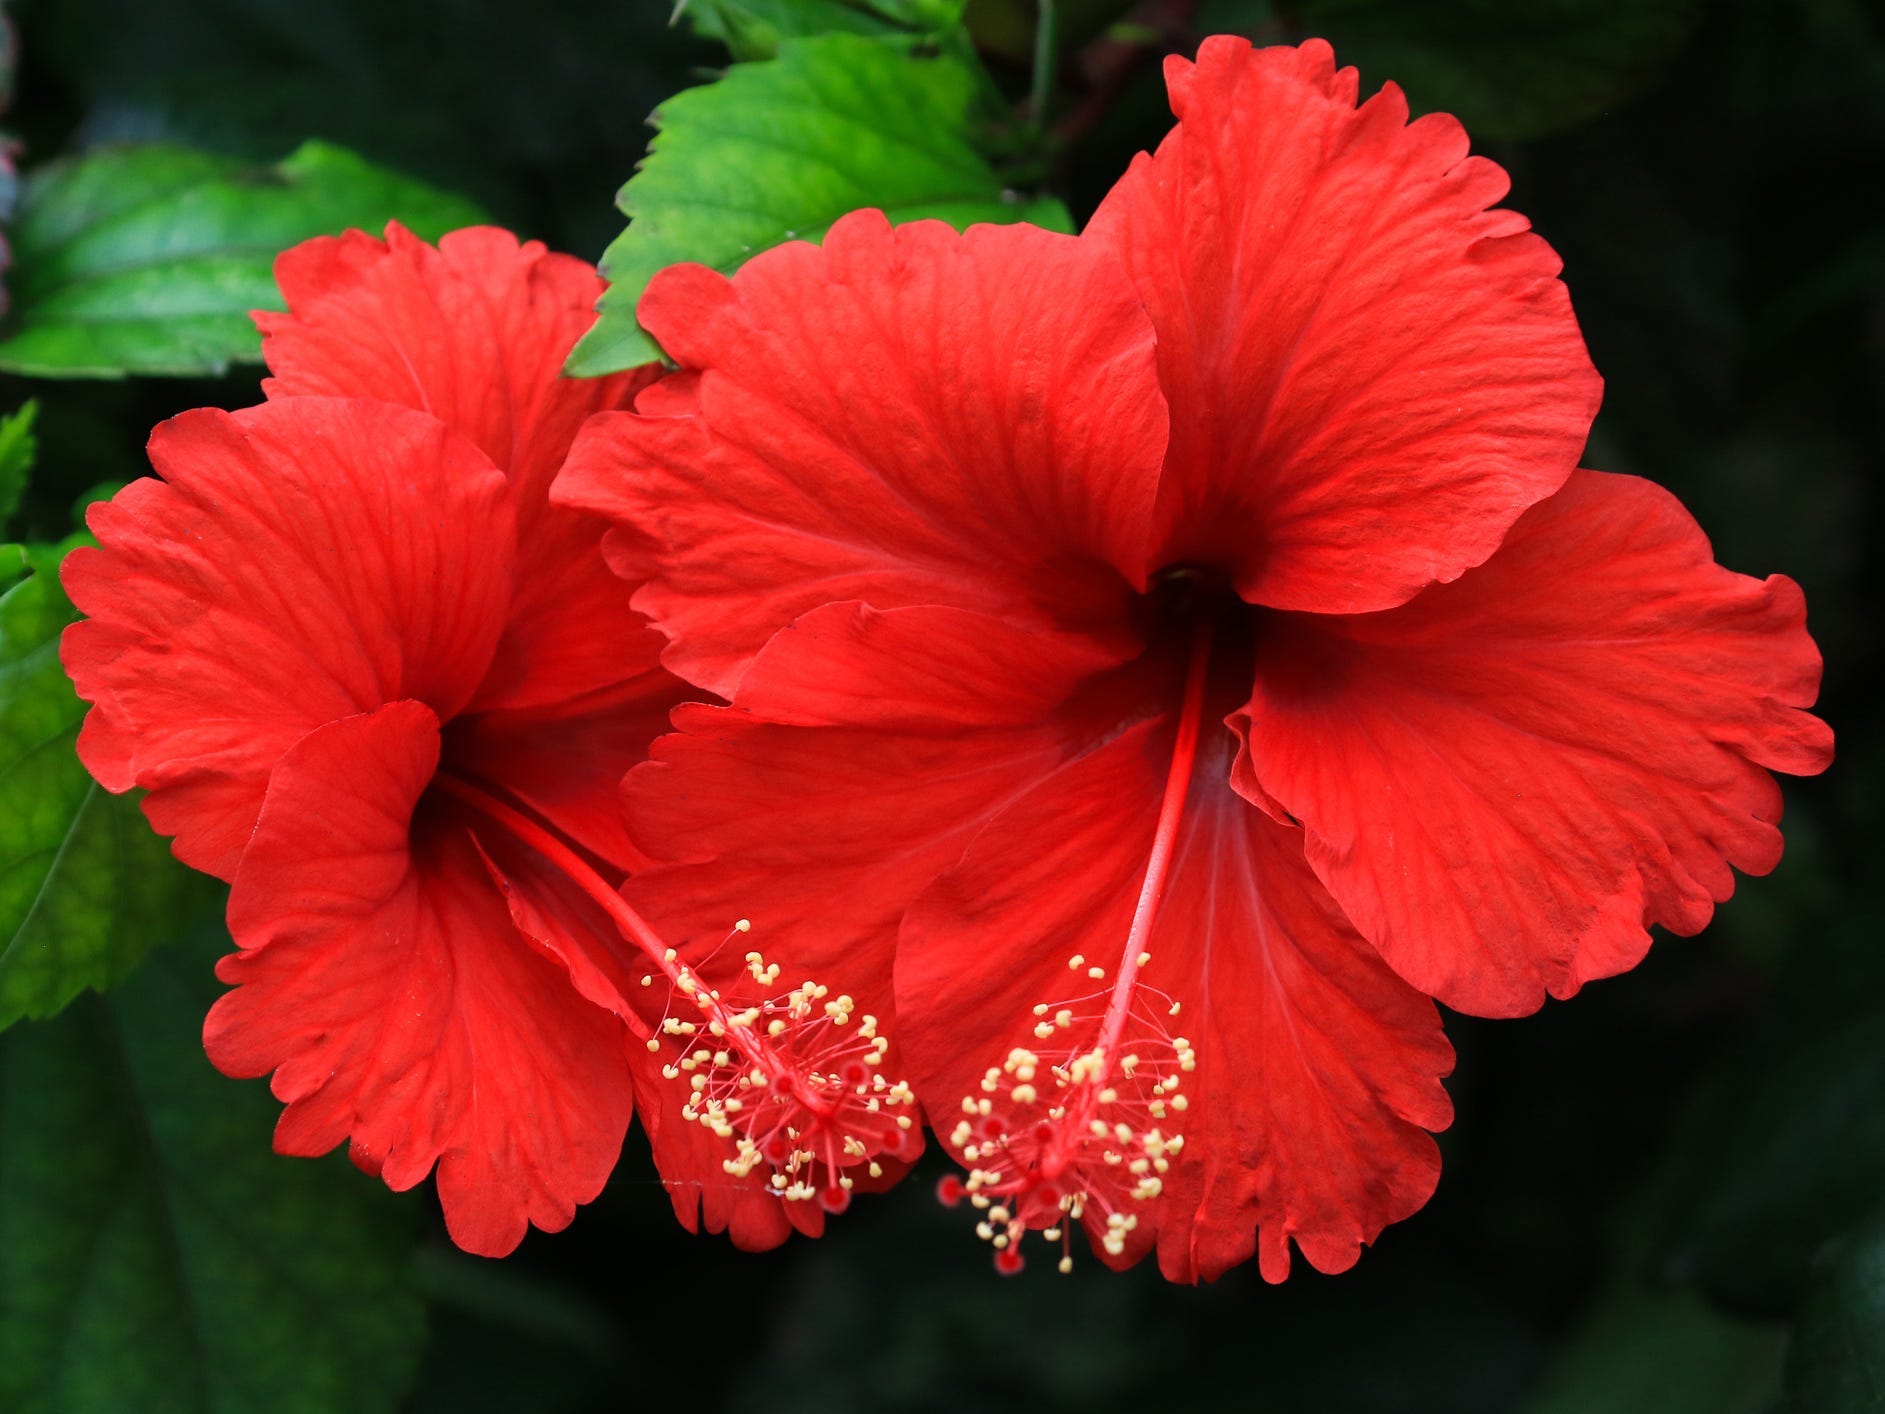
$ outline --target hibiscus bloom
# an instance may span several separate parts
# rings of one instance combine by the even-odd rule
[[[1451,1056],[1432,997],[1475,1015],[1515,1016],[1637,962],[1652,922],[1694,933],[1742,871],[1765,872],[1780,856],[1778,771],[1822,770],[1831,737],[1810,714],[1820,668],[1796,585],[1728,573],[1675,499],[1639,479],[1576,469],[1600,393],[1550,248],[1499,201],[1508,182],[1445,115],[1413,121],[1393,85],[1364,103],[1324,43],[1260,51],[1222,37],[1167,70],[1178,127],[1128,171],[1082,236],[846,217],[823,242],[768,251],[731,277],[679,266],[652,282],[639,316],[684,370],[636,405],[586,427],[552,497],[629,526],[606,549],[669,644],[667,666],[732,704],[687,706],[628,784],[631,833],[670,862],[633,880],[629,896],[669,931],[702,934],[731,907],[750,914],[802,968],[838,965],[866,1002],[894,1002],[903,1063],[1009,1268],[1024,1232],[1084,1225],[1114,1265],[1156,1252],[1171,1279],[1211,1278],[1255,1253],[1268,1280],[1287,1275],[1291,1241],[1318,1270],[1337,1272],[1434,1189]]]
[[[584,418],[626,404],[659,370],[577,382],[559,372],[602,287],[593,268],[491,228],[456,232],[433,248],[394,225],[384,243],[358,232],[296,246],[276,266],[288,313],[261,315],[269,402],[235,413],[199,409],[159,426],[149,448],[160,480],[138,480],[88,517],[101,547],[72,554],[62,578],[85,619],[67,630],[62,656],[89,710],[78,750],[108,789],[145,788],[145,812],[184,862],[231,882],[229,924],[239,948],[217,970],[234,987],[210,1011],[204,1041],[213,1063],[232,1076],[274,1075],[280,1153],[318,1156],[347,1139],[355,1163],[403,1190],[433,1171],[452,1237],[479,1254],[507,1253],[530,1225],[556,1230],[599,1191],[617,1159],[639,1087],[656,1150],[691,1217],[703,1182],[757,1201],[709,1213],[755,1243],[790,1230],[760,1188],[776,1167],[838,1183],[836,1160],[801,1161],[798,1148],[726,1173],[746,1145],[807,1128],[794,1109],[802,1067],[744,1036],[755,1021],[777,1022],[803,1050],[874,1068],[874,1026],[821,1024],[803,988],[738,1010],[692,991],[685,970],[614,893],[638,858],[618,817],[617,788],[686,689],[658,665],[659,641],[598,555],[602,523],[548,503],[547,490]],[[769,1128],[756,1134],[687,1092],[681,1069],[717,1077],[733,1064],[776,1082]],[[687,1019],[639,1016],[626,1002],[656,973],[681,987]],[[706,1028],[729,1053],[717,1067],[690,1058]]]

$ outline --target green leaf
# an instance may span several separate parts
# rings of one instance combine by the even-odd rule
[[[313,1162],[273,1155],[269,1132],[277,1107],[261,1084],[231,1082],[212,1071],[199,1041],[202,1014],[215,990],[210,968],[228,935],[205,929],[185,945],[155,954],[109,999],[87,999],[53,1022],[27,1024],[0,1038],[0,1406],[13,1414],[322,1414],[394,1410],[411,1380],[423,1340],[423,1308],[410,1262],[409,1207],[337,1158]]]
[[[377,232],[395,218],[427,238],[483,219],[474,205],[373,165],[338,147],[312,141],[270,167],[162,144],[103,149],[39,169],[26,181],[14,240],[13,311],[0,342],[0,370],[43,376],[221,373],[230,363],[260,359],[260,340],[249,311],[282,308],[271,269],[279,251],[309,237],[355,227]]]
[[[0,1029],[24,1017],[45,1017],[56,1013],[85,988],[104,989],[121,979],[153,944],[176,933],[183,923],[214,905],[220,887],[178,863],[144,820],[133,798],[112,796],[93,781],[75,754],[76,736],[87,706],[75,694],[58,661],[58,638],[75,613],[58,585],[57,566],[67,549],[85,539],[76,535],[62,545],[0,546],[0,583],[17,580],[0,598]]]
[[[1009,192],[973,144],[971,114],[977,76],[962,60],[851,34],[784,41],[775,60],[738,65],[713,84],[684,91],[662,105],[653,118],[661,130],[641,168],[617,196],[631,223],[601,260],[611,284],[600,305],[600,319],[571,354],[569,372],[587,377],[647,363],[660,351],[634,320],[634,308],[651,276],[670,263],[695,260],[729,273],[756,253],[795,237],[817,240],[838,217],[858,208],[877,207],[898,222],[933,216],[957,224],[1027,221],[1067,231],[1071,222],[1058,200],[1024,200]]]
[[[4,534],[7,525],[17,509],[37,454],[37,441],[34,430],[38,407],[37,400],[29,400],[17,410],[0,418],[0,534]]]
[[[1786,1338],[1784,1326],[1739,1320],[1718,1313],[1690,1292],[1626,1289],[1605,1300],[1566,1345],[1523,1410],[1524,1414],[1760,1414],[1769,1408],[1778,1385]]]
[[[1696,1119],[1683,1151],[1685,1176],[1673,1200],[1675,1214],[1663,1257],[1670,1269],[1691,1276],[1717,1301],[1743,1311],[1778,1314],[1791,1312],[1807,1291],[1815,1259],[1828,1242],[1867,1217],[1885,1189],[1885,1003],[1884,997],[1844,1018],[1824,1016],[1802,1035],[1763,1037]]]
[[[874,36],[940,32],[960,24],[965,0],[684,0],[682,11],[698,35],[724,43],[738,60],[775,58],[782,40],[838,33]]]
[[[1475,139],[1530,138],[1574,126],[1630,98],[1656,76],[1696,27],[1702,7],[1698,0],[1531,0],[1519,5],[1508,0],[1209,0],[1198,20],[1201,31],[1259,32],[1279,11],[1297,34],[1324,36],[1334,45],[1338,62],[1359,67],[1365,93],[1392,79],[1404,88],[1415,111],[1446,111],[1458,116]]]
[[[670,21],[672,0],[558,0],[522,11],[514,0],[212,0],[154,4],[149,0],[39,0],[28,31],[41,98],[31,110],[43,142],[59,141],[79,113],[98,142],[163,140],[269,163],[312,134],[451,191],[468,193],[506,225],[548,239],[554,248],[594,255],[621,226],[605,198],[646,146],[638,121],[696,68],[719,60],[715,47]]]
[[[1785,1395],[1779,1407],[1780,1414],[1841,1414],[1885,1410],[1885,1222],[1876,1221],[1839,1243],[1827,1271],[1801,1310],[1787,1359]]]

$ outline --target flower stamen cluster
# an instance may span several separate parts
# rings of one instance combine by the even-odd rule
[[[1014,1046],[1001,1064],[988,1067],[977,1094],[965,1097],[949,1141],[970,1167],[966,1180],[946,1179],[940,1193],[946,1203],[965,1198],[984,1215],[976,1232],[994,1248],[997,1269],[1012,1275],[1023,1267],[1019,1244],[1030,1228],[1062,1246],[1059,1271],[1072,1270],[1067,1231],[1075,1222],[1098,1226],[1098,1241],[1108,1256],[1123,1256],[1129,1236],[1139,1225],[1139,1208],[1160,1196],[1169,1166],[1185,1144],[1172,1127],[1187,1105],[1181,1078],[1196,1068],[1196,1052],[1186,1037],[1169,1035],[1164,1022],[1180,1008],[1159,990],[1135,983],[1125,1015],[1130,1029],[1105,1027],[1106,1014],[1080,1009],[1095,996],[1035,1006],[1035,1036],[1042,1041],[1086,1038],[1051,1060],[1035,1049]],[[1076,955],[1069,965],[1077,971],[1085,961]]]
[[[783,993],[748,1002],[732,1002],[668,950],[674,993],[694,1003],[700,1020],[665,1017],[647,1049],[659,1053],[665,1040],[676,1042],[681,1053],[661,1070],[667,1080],[684,1080],[689,1090],[681,1117],[733,1143],[736,1153],[722,1163],[726,1174],[743,1180],[759,1168],[770,1168],[769,1190],[785,1201],[818,1201],[830,1213],[845,1209],[860,1169],[870,1180],[883,1177],[881,1158],[907,1153],[916,1127],[914,1094],[907,1082],[886,1078],[880,1068],[890,1045],[874,1015],[858,1012],[854,999],[809,979]],[[756,951],[745,954],[746,977],[758,988],[773,988],[781,971]],[[748,930],[743,919],[734,932]]]

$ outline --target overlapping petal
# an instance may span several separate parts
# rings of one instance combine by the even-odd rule
[[[569,350],[593,320],[593,305],[605,287],[592,266],[496,228],[471,228],[448,233],[433,247],[395,223],[381,240],[356,230],[303,242],[278,257],[275,274],[288,310],[256,314],[272,376],[263,385],[270,398],[312,395],[372,398],[426,411],[472,440],[514,481],[526,531],[547,505],[547,489],[583,421],[594,411],[626,405],[654,372],[638,370],[599,379],[571,379],[560,374]]]
[[[434,248],[394,223],[383,242],[358,231],[302,243],[279,257],[276,274],[289,310],[256,314],[273,377],[264,382],[270,398],[336,394],[394,402],[430,413],[474,441],[511,480],[517,527],[518,580],[496,661],[479,694],[479,708],[515,709],[553,703],[640,677],[654,667],[660,645],[628,607],[633,587],[610,575],[596,551],[604,527],[592,518],[549,506],[548,489],[583,421],[596,411],[624,407],[660,373],[658,365],[597,379],[567,379],[561,371],[566,354],[590,323],[602,283],[591,265],[491,227],[449,232]]]
[[[1079,740],[1104,731],[1121,708],[1108,693],[1071,714],[1053,710],[1087,676],[1115,666],[1087,640],[1036,633],[971,611],[926,607],[882,611],[841,603],[807,615],[759,654],[731,707],[685,706],[675,713],[676,734],[657,740],[648,763],[631,773],[624,794],[636,839],[683,862],[639,872],[624,894],[708,979],[737,984],[747,948],[779,961],[792,984],[809,977],[855,997],[861,1010],[878,1015],[891,1042],[884,1073],[901,1074],[891,969],[903,906],[955,860],[988,816],[1063,761]],[[642,1094],[641,1112],[683,1224],[728,1231],[740,1246],[768,1246],[813,1221],[806,1206],[758,1196],[758,1185],[711,1181],[723,1150],[705,1142],[699,1126],[678,1121],[673,1096]],[[753,929],[726,948],[729,928],[744,917]]]
[[[746,945],[788,959],[795,974],[841,978],[841,987],[887,1015],[896,927],[904,905],[954,860],[991,813],[1065,759],[1081,740],[1105,730],[1107,706],[1096,706],[1071,721],[1049,710],[1080,681],[1070,670],[1095,664],[1090,644],[1044,636],[972,612],[925,607],[880,612],[849,603],[821,609],[778,637],[755,661],[732,707],[684,706],[673,715],[677,732],[654,743],[649,762],[629,775],[624,801],[632,835],[652,855],[664,850],[676,865],[642,872],[624,890],[632,903],[694,956],[718,946],[737,918],[753,922]],[[1028,698],[1017,686],[1031,679],[1043,694]]]
[[[241,950],[223,961],[218,975],[234,986],[209,1013],[204,1042],[217,1067],[238,1077],[274,1073],[272,1089],[287,1105],[275,1135],[280,1152],[316,1156],[349,1139],[354,1161],[398,1190],[413,1186],[433,1170],[453,1239],[470,1251],[499,1256],[514,1247],[530,1224],[554,1231],[599,1191],[618,1154],[633,1103],[621,1025],[571,987],[569,970],[516,930],[469,833],[430,800],[413,816],[439,759],[438,719],[423,704],[399,702],[320,727],[283,757],[231,892],[230,925]]]
[[[690,680],[727,696],[770,635],[813,607],[857,598],[881,609],[933,603],[1030,618],[1046,627],[1111,624],[1144,562],[1144,537],[1166,438],[1165,406],[1156,384],[1151,329],[1130,286],[1104,254],[1076,240],[1020,226],[973,228],[964,236],[931,221],[890,228],[880,213],[859,212],[835,224],[822,246],[794,243],[757,256],[729,280],[698,266],[676,266],[652,281],[639,317],[694,377],[649,398],[649,414],[603,416],[584,429],[554,496],[632,527],[612,548],[618,570],[647,582],[634,602],[674,639],[666,661]]]
[[[607,527],[584,513],[551,508],[530,538],[519,542],[517,577],[504,631],[491,666],[469,710],[481,712],[518,712],[559,705],[589,695],[640,692],[644,711],[668,699],[678,681],[659,667],[663,641],[632,606],[635,586],[612,573],[599,551]]]
[[[1675,502],[1635,481],[1571,473],[1599,394],[1550,250],[1498,202],[1507,182],[1444,116],[1412,122],[1393,87],[1363,105],[1323,44],[1266,52],[1221,39],[1167,69],[1180,126],[1111,194],[1086,237],[848,216],[823,241],[767,251],[729,279],[692,265],[656,278],[640,315],[684,370],[635,399],[651,372],[577,384],[559,372],[599,287],[591,270],[496,231],[318,240],[282,258],[288,314],[264,316],[270,405],[177,419],[152,441],[159,472],[95,516],[102,549],[75,555],[66,582],[85,613],[64,652],[91,712],[81,750],[107,786],[141,786],[183,859],[233,878],[234,955],[205,1042],[231,1074],[273,1074],[284,1153],[335,1147],[401,1189],[434,1170],[456,1240],[498,1254],[599,1191],[637,1101],[680,1219],[761,1248],[824,1219],[724,1170],[727,1141],[681,1113],[687,1092],[644,1047],[667,990],[600,909],[614,881],[709,983],[737,982],[747,946],[877,1012],[930,1112],[945,1116],[1011,1048],[1037,1039],[1036,1004],[1105,1005],[1070,954],[1114,964],[1125,946],[1173,755],[1181,628],[1215,627],[1206,718],[1251,697],[1199,754],[1145,979],[1183,1004],[1169,1022],[1196,1046],[1182,1151],[1123,1258],[1155,1250],[1168,1277],[1207,1280],[1250,1256],[1281,1281],[1296,1249],[1332,1272],[1432,1192],[1451,1056],[1428,993],[1475,1012],[1516,1013],[1636,961],[1652,921],[1699,929],[1733,877],[1778,859],[1776,770],[1819,770],[1831,745],[1810,707],[1819,671],[1794,586],[1727,575]],[[689,692],[662,660],[731,706],[683,705],[614,810],[611,788]]]
[[[107,788],[148,788],[147,813],[186,863],[229,879],[259,812],[270,769],[291,745],[319,725],[405,698],[419,699],[445,718],[469,701],[491,661],[511,590],[511,514],[502,475],[479,450],[431,417],[381,403],[309,396],[230,413],[202,409],[170,420],[153,433],[150,456],[165,480],[139,480],[88,514],[101,548],[76,550],[63,566],[62,581],[84,618],[66,631],[61,654],[81,696],[96,704],[80,736],[80,755]]]
[[[1100,207],[1083,238],[1111,250],[1129,270],[1158,331],[1159,380],[1172,411],[1171,445],[1160,487],[1153,563],[1219,563],[1249,601],[1298,611],[1353,612],[1388,607],[1487,558],[1522,510],[1556,489],[1575,466],[1600,394],[1552,252],[1517,213],[1493,208],[1509,187],[1501,168],[1472,156],[1458,121],[1437,113],[1408,124],[1406,100],[1392,83],[1358,108],[1355,70],[1337,70],[1326,42],[1259,50],[1223,35],[1205,41],[1195,63],[1171,57],[1166,72],[1178,125],[1152,156],[1141,155]]]
[[[796,1232],[813,1238],[823,1235],[826,1213],[817,1202],[785,1201],[769,1190],[763,1169],[743,1179],[727,1174],[723,1168],[732,1147],[701,1124],[682,1115],[687,1093],[684,1083],[664,1078],[654,1069],[637,1088],[637,1113],[648,1140],[653,1161],[666,1187],[678,1223],[689,1232],[723,1233],[740,1251],[766,1251],[783,1243]]]
[[[1384,1226],[1420,1208],[1438,1180],[1438,1151],[1428,1132],[1450,1123],[1450,1104],[1439,1082],[1452,1065],[1434,1005],[1392,974],[1343,917],[1302,861],[1301,835],[1253,809],[1224,784],[1232,742],[1220,732],[1200,754],[1169,888],[1152,935],[1144,980],[1180,1003],[1178,1016],[1142,1004],[1123,1048],[1151,1055],[1164,1025],[1197,1048],[1197,1071],[1183,1078],[1189,1107],[1170,1121],[1186,1142],[1159,1198],[1146,1204],[1129,1261],[1155,1238],[1161,1268],[1171,1280],[1211,1279],[1257,1252],[1266,1280],[1286,1277],[1292,1240],[1319,1271],[1344,1271]],[[1038,784],[987,825],[959,862],[909,909],[895,970],[905,1048],[915,1085],[933,1114],[946,1116],[1015,1045],[1037,1049],[1035,1006],[1098,1012],[1111,981],[1089,981],[1084,961],[1117,968],[1150,850],[1171,751],[1170,719],[1146,719]]]
[[[356,233],[289,251],[280,270],[290,312],[266,317],[271,402],[239,414],[193,413],[158,430],[151,453],[163,481],[139,482],[93,515],[103,548],[73,557],[67,582],[89,620],[72,629],[66,661],[94,706],[85,729],[87,759],[108,786],[151,788],[147,809],[187,861],[234,879],[230,921],[242,951],[222,968],[235,987],[214,1009],[205,1037],[215,1061],[236,1075],[275,1072],[283,1152],[319,1153],[350,1137],[357,1162],[403,1189],[433,1170],[454,1238],[475,1252],[509,1251],[529,1225],[557,1229],[602,1186],[629,1118],[637,1068],[659,1070],[643,1048],[625,1052],[634,951],[585,888],[605,889],[639,859],[621,824],[614,795],[682,690],[658,664],[660,642],[599,556],[603,522],[547,503],[547,488],[583,417],[626,402],[654,371],[583,384],[560,377],[561,360],[587,321],[598,284],[588,267],[493,231],[461,232],[432,249],[395,227],[386,244]],[[542,825],[586,855],[595,872],[580,885],[528,837]]]
[[[1831,761],[1831,732],[1810,714],[1821,672],[1797,585],[1778,575],[1762,582],[1721,569],[1700,529],[1669,493],[1635,478],[1584,472],[1521,520],[1491,562],[1392,611],[1364,616],[1280,616],[1259,643],[1256,689],[1238,724],[1247,744],[1238,772],[1305,825],[1310,863],[1400,975],[1458,1010],[1516,1015],[1636,964],[1649,944],[1648,923],[1696,933],[1733,889],[1732,868],[1763,874],[1779,861],[1781,794],[1769,771],[1815,774]]]
[[[630,842],[621,817],[618,790],[623,775],[647,757],[649,744],[668,729],[669,712],[682,701],[700,696],[657,665],[632,678],[574,698],[538,706],[479,711],[464,715],[447,726],[448,754],[456,770],[476,780],[495,782],[582,848],[622,872],[638,866],[645,858]],[[607,622],[593,624],[606,637]],[[634,641],[624,657],[642,646]]]

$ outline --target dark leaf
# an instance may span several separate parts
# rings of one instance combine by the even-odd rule
[[[1779,1414],[1857,1414],[1885,1409],[1885,1222],[1874,1222],[1843,1240],[1832,1254],[1827,1270],[1800,1312],[1786,1366],[1786,1393]]]
[[[184,923],[216,904],[220,888],[171,858],[166,843],[152,832],[131,797],[113,797],[91,779],[73,749],[87,705],[77,698],[57,659],[59,634],[75,615],[58,584],[57,565],[78,536],[62,545],[0,546],[0,583],[15,581],[0,597],[0,1029],[24,1017],[50,1017],[86,988],[105,989],[121,979],[155,943],[174,935]]]
[[[1322,36],[1334,44],[1339,62],[1359,66],[1365,94],[1391,79],[1404,87],[1415,110],[1453,112],[1476,139],[1533,137],[1576,125],[1635,95],[1692,33],[1702,7],[1695,0],[1472,0],[1210,0],[1199,19],[1205,31],[1262,32],[1283,20],[1295,34]]]
[[[0,535],[4,535],[7,526],[18,507],[37,454],[37,441],[34,430],[38,407],[36,400],[29,400],[17,410],[0,418]]]
[[[1067,230],[1067,213],[1054,199],[1028,201],[1010,193],[973,144],[970,115],[977,81],[968,66],[949,55],[922,56],[905,47],[848,34],[784,42],[775,60],[739,65],[713,84],[684,91],[660,106],[651,153],[617,198],[631,225],[606,251],[601,267],[612,283],[600,305],[600,319],[571,354],[570,373],[596,375],[651,362],[660,352],[634,319],[634,308],[651,276],[669,264],[695,260],[729,273],[754,254],[795,237],[816,239],[844,213],[869,206],[884,210],[894,222],[933,217],[955,224],[1026,221]]]
[[[834,33],[879,36],[941,32],[961,22],[964,0],[686,0],[682,12],[699,35],[722,42],[739,60],[775,57],[782,40]]]
[[[1522,1414],[1763,1414],[1775,1393],[1786,1336],[1784,1327],[1740,1320],[1718,1313],[1691,1293],[1629,1290],[1604,1301],[1561,1351]]]
[[[214,989],[210,963],[228,939],[218,928],[154,955],[110,999],[88,999],[55,1021],[20,1026],[0,1039],[0,1405],[13,1414],[319,1414],[394,1410],[411,1380],[423,1339],[423,1310],[411,1268],[406,1206],[339,1160],[290,1160],[272,1154],[268,1135],[276,1107],[262,1085],[231,1082],[212,1071],[199,1042],[201,1016]]]
[[[1804,1295],[1815,1258],[1830,1240],[1865,1218],[1885,1193],[1885,1022],[1885,1008],[1875,1006],[1827,1023],[1809,1038],[1773,1038],[1728,1075],[1685,1150],[1687,1178],[1681,1189],[1667,1258],[1671,1275],[1694,1278],[1715,1298],[1738,1310],[1774,1314],[1790,1312]]]

